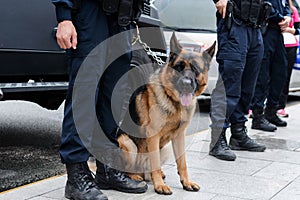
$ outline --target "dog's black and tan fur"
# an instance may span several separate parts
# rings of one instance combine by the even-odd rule
[[[190,191],[198,191],[201,187],[196,183],[191,181],[188,176],[185,153],[185,131],[194,113],[196,105],[196,96],[200,95],[204,90],[208,82],[208,72],[210,63],[215,50],[215,43],[209,48],[202,53],[189,51],[184,50],[173,33],[170,43],[170,55],[169,60],[165,66],[157,73],[152,74],[145,89],[136,96],[135,101],[135,108],[139,119],[138,121],[142,131],[144,132],[145,138],[135,138],[126,134],[122,134],[118,139],[120,148],[129,153],[142,153],[149,154],[150,167],[151,171],[151,178],[153,182],[155,191],[160,194],[172,194],[170,187],[163,182],[164,175],[161,169],[160,154],[160,150],[171,141],[176,162],[179,176],[184,189]],[[145,179],[144,174],[130,174],[133,179]],[[141,164],[132,158],[127,157],[126,160],[132,164]]]

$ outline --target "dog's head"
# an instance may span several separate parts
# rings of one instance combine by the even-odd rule
[[[163,71],[163,76],[162,81],[167,88],[166,89],[169,95],[175,100],[179,102],[184,106],[188,106],[192,104],[194,97],[199,95],[203,92],[206,87],[208,83],[208,72],[210,63],[215,51],[216,42],[210,47],[203,52],[194,52],[185,50],[179,43],[174,32],[170,41],[170,51],[169,60]]]

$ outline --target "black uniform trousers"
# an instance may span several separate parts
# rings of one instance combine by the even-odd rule
[[[130,27],[122,27],[117,24],[117,17],[113,15],[106,15],[102,9],[98,0],[85,0],[81,2],[79,11],[73,14],[72,19],[78,34],[78,45],[76,50],[67,50],[68,60],[69,84],[65,105],[64,116],[62,130],[62,136],[60,150],[60,155],[63,163],[74,163],[87,161],[90,156],[90,152],[82,140],[88,141],[93,140],[93,123],[100,122],[101,128],[108,138],[110,142],[116,142],[116,130],[121,119],[115,119],[123,115],[116,116],[112,113],[120,113],[122,108],[124,94],[126,86],[126,79],[124,76],[130,67],[131,53],[131,40]],[[115,58],[112,63],[106,61],[112,58],[116,49],[125,53]],[[87,105],[82,103],[85,98],[89,98],[94,99],[95,105]],[[117,36],[119,33],[123,33],[121,38],[116,37],[115,39],[107,43],[104,42],[113,36]],[[80,123],[76,122],[76,118],[80,118],[85,124],[85,128],[79,128]],[[87,57],[92,58],[96,58],[99,62],[98,64],[94,62],[87,62]],[[85,62],[88,68],[87,73],[80,71]],[[85,111],[90,107],[96,112],[96,116]],[[107,141],[94,140],[92,145],[96,145]],[[117,93],[118,98],[113,99],[117,102],[112,103],[112,94]],[[94,50],[99,44],[106,47],[96,51]],[[78,92],[78,85],[85,89]],[[121,87],[115,88],[117,82]],[[85,116],[77,117],[78,113]],[[92,86],[97,85],[97,90]],[[79,97],[78,93],[83,95]],[[76,112],[73,110],[76,106]],[[92,91],[88,91],[90,87]],[[77,94],[74,96],[75,90]],[[113,107],[112,104],[117,106]]]
[[[228,128],[231,124],[242,123],[247,121],[246,115],[250,105],[262,58],[263,54],[263,43],[260,29],[247,26],[236,18],[237,23],[234,22],[230,30],[228,30],[223,19],[218,23],[218,50],[216,58],[219,65],[219,77],[216,86],[212,92],[211,103],[211,110],[210,115],[212,123],[211,124],[211,128],[218,128],[216,129]]]
[[[286,82],[280,96],[279,100],[279,104],[278,109],[284,109],[286,106],[289,93],[289,89],[291,77],[294,65],[296,61],[297,51],[298,47],[296,46],[294,47],[286,47],[287,56],[288,66],[287,73],[287,77]]]
[[[253,99],[251,109],[264,109],[265,106],[272,109],[278,108],[280,95],[286,82],[287,76],[287,57],[282,35],[280,31],[269,27],[263,37],[264,47],[264,55],[258,78]]]

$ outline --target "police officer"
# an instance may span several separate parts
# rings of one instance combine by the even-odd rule
[[[65,197],[71,199],[80,200],[91,199],[95,200],[108,198],[99,189],[113,189],[130,193],[144,193],[147,189],[147,184],[143,181],[135,181],[131,179],[123,172],[112,168],[98,160],[96,162],[97,168],[95,180],[92,175],[87,164],[90,154],[79,135],[74,120],[76,117],[74,110],[74,106],[81,103],[73,95],[76,76],[79,71],[84,60],[93,49],[102,42],[117,34],[122,33],[122,38],[118,40],[115,47],[108,45],[104,51],[97,52],[96,58],[106,60],[116,47],[125,49],[124,54],[117,58],[105,71],[102,76],[100,81],[96,103],[97,117],[98,117],[103,130],[112,143],[117,146],[116,138],[119,136],[118,130],[118,125],[113,116],[111,106],[111,98],[114,87],[120,78],[129,70],[131,57],[130,51],[131,47],[130,20],[136,17],[140,14],[140,9],[144,2],[144,0],[52,0],[56,8],[56,13],[58,24],[57,35],[56,33],[58,45],[67,51],[69,76],[69,86],[65,104],[60,151],[62,162],[66,164],[68,178],[65,189]],[[120,91],[118,99],[122,100],[124,94]],[[123,7],[123,10],[115,9]],[[105,68],[101,65],[97,67]],[[101,141],[93,141],[96,143]]]
[[[272,5],[272,11],[268,19],[268,24],[266,32],[263,36],[264,46],[264,55],[259,75],[255,89],[255,91],[251,107],[253,112],[252,128],[267,131],[275,131],[277,126],[282,127],[287,126],[287,122],[278,117],[276,111],[278,110],[279,102],[279,98],[287,78],[287,59],[282,32],[288,26],[291,19],[289,6],[287,0],[269,0]]]
[[[230,161],[234,161],[237,157],[231,149],[240,150],[256,151],[261,152],[267,148],[263,145],[257,143],[247,135],[247,130],[245,124],[247,120],[246,116],[249,108],[260,66],[263,54],[263,41],[260,26],[263,21],[260,13],[264,13],[262,9],[262,1],[258,0],[233,0],[229,1],[225,0],[214,0],[217,11],[218,22],[217,26],[218,40],[218,51],[216,57],[219,67],[219,77],[211,97],[211,110],[210,114],[211,120],[211,139],[209,155],[213,156],[219,159]],[[230,127],[231,132],[231,136],[229,146],[226,139],[226,130]]]

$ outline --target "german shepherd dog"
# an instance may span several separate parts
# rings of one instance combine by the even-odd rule
[[[121,135],[118,139],[119,146],[123,151],[129,153],[125,156],[125,162],[130,165],[148,165],[143,167],[151,170],[149,170],[155,191],[160,194],[172,194],[170,187],[164,183],[164,174],[161,169],[161,150],[170,142],[172,143],[173,151],[176,160],[177,168],[181,183],[186,191],[197,191],[201,188],[197,183],[190,181],[187,170],[185,151],[185,131],[194,113],[196,105],[196,96],[200,95],[204,90],[208,82],[208,72],[210,63],[215,51],[216,42],[210,47],[201,53],[184,50],[176,38],[173,32],[170,43],[170,53],[168,62],[157,72],[151,74],[149,80],[144,89],[137,94],[133,101],[138,118],[138,124],[144,137],[134,137],[125,133]],[[129,174],[132,179],[139,180],[146,180],[146,171],[145,173]],[[137,157],[131,155],[148,154],[147,162],[138,161]]]

